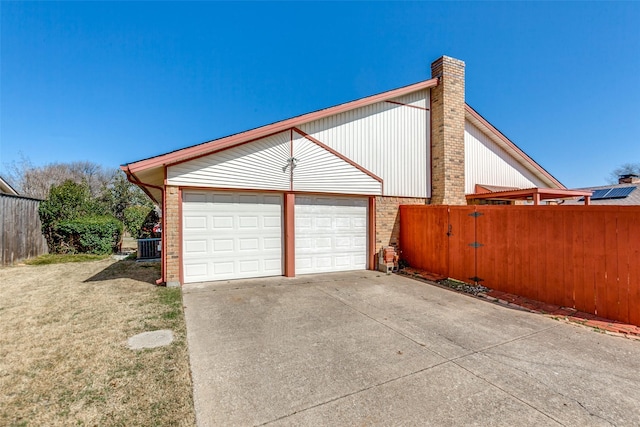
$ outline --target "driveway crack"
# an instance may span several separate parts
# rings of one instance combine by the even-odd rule
[[[301,413],[344,399],[378,387],[421,373],[448,363],[449,363],[448,359],[443,361],[421,369],[383,381],[343,395],[312,405],[303,409],[296,411],[290,413],[257,425],[255,426],[262,426],[271,424],[295,415]]]

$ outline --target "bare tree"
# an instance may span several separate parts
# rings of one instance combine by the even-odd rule
[[[610,174],[608,179],[609,183],[615,184],[618,183],[618,180],[621,175],[634,174],[640,176],[640,162],[635,163],[626,163],[615,169]]]
[[[68,163],[52,163],[42,166],[34,166],[29,159],[23,156],[19,162],[14,162],[8,165],[8,178],[21,195],[43,199],[48,198],[50,188],[54,185],[60,185],[68,180],[81,184],[86,183],[92,196],[99,197],[119,171],[106,169],[102,166],[88,161],[80,161]]]

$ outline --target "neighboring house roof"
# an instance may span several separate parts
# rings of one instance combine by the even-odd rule
[[[590,205],[633,205],[640,206],[640,183],[620,183],[601,186],[582,188],[577,190],[594,192],[591,198]],[[578,199],[570,199],[563,202],[566,205],[579,205],[584,203]],[[598,192],[597,190],[617,189],[623,189],[626,188],[632,188],[631,190],[610,192],[602,191]]]
[[[165,180],[165,167],[174,165],[194,159],[291,129],[306,123],[376,103],[386,101],[421,90],[433,88],[438,85],[438,79],[434,78],[335,106],[291,118],[221,138],[130,163],[121,166],[131,181],[143,188],[148,195],[157,202],[162,203],[162,190]],[[471,107],[466,104],[465,109],[465,119],[471,122],[483,131],[498,145],[527,169],[550,187],[564,189],[562,184],[526,154]]]
[[[16,190],[9,185],[7,181],[5,181],[1,176],[0,178],[0,193],[11,195],[18,196],[19,194]]]

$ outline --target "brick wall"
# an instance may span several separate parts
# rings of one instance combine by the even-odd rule
[[[382,246],[395,245],[399,244],[400,227],[399,208],[400,204],[426,204],[428,199],[422,198],[398,197],[392,197],[376,196],[376,253]]]
[[[167,285],[174,285],[180,283],[180,261],[179,257],[180,251],[180,232],[179,228],[181,222],[179,216],[179,191],[178,187],[170,186],[166,186],[164,215],[165,217],[163,233],[166,240],[165,251],[164,257],[166,261],[164,278]]]
[[[466,205],[464,186],[465,182],[464,167],[465,87],[465,62],[452,58],[444,56],[431,63],[432,77],[439,79],[438,85],[431,89],[431,113],[432,135],[431,145],[432,155],[432,193],[431,204]]]

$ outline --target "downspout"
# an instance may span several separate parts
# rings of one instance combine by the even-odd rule
[[[163,187],[150,184],[144,183],[137,178],[134,173],[131,172],[129,167],[127,164],[126,169],[123,165],[121,168],[126,174],[128,181],[140,187],[151,199],[157,203],[161,203],[148,191],[147,187],[158,189],[162,195],[162,225],[161,242],[162,246],[161,269],[161,276],[155,283],[159,285],[165,282],[166,260],[165,234],[166,229],[165,200],[165,192]]]

